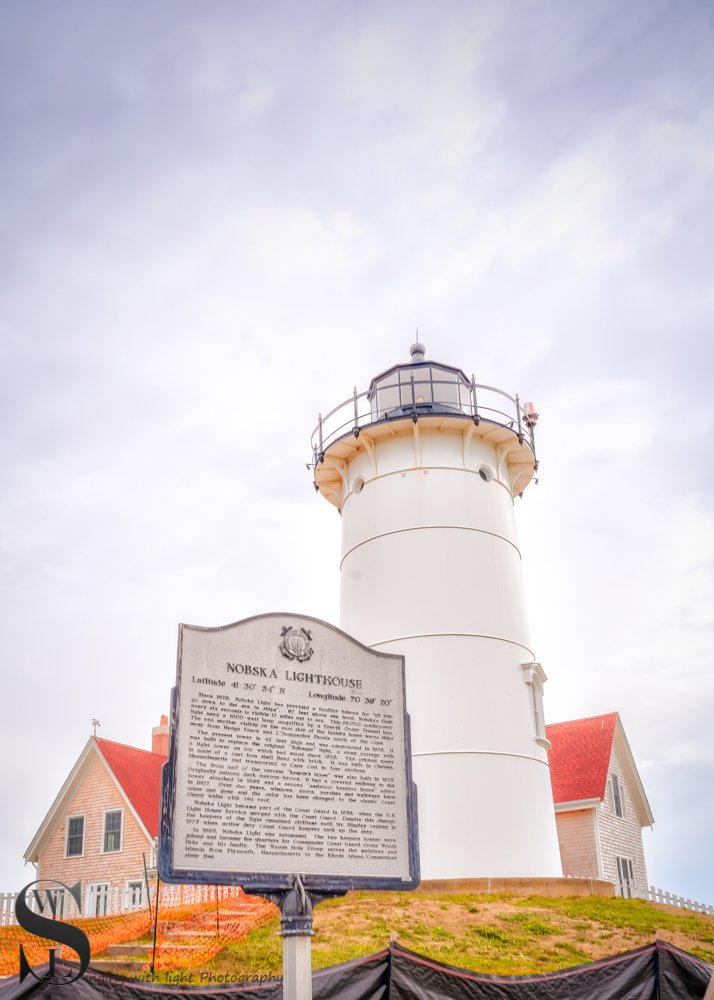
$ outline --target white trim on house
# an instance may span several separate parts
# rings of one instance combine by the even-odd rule
[[[74,787],[81,781],[90,766],[85,766],[92,750],[93,738],[91,736],[51,806],[24,855],[25,862],[37,863],[39,859],[39,846],[41,842],[44,848],[44,842],[54,830],[61,818],[66,804]],[[49,834],[46,839],[45,834]]]
[[[598,806],[601,801],[597,796],[589,799],[576,800],[560,803],[554,803],[555,813],[591,809]]]
[[[613,737],[613,749],[616,753],[625,778],[626,783],[633,801],[638,818],[641,827],[654,825],[654,818],[638,772],[630,746],[625,733],[624,729],[618,714]]]

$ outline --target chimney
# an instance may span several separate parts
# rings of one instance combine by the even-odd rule
[[[159,726],[152,728],[152,753],[160,754],[164,757],[168,758],[168,737],[169,731],[167,715],[162,715]]]

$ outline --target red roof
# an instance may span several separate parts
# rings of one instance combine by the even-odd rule
[[[97,745],[113,774],[152,838],[158,836],[159,822],[159,811],[162,767],[166,760],[165,756],[131,747],[96,737]]]
[[[604,797],[616,723],[618,719],[617,712],[604,715],[549,725],[545,728],[547,736],[552,745],[548,754],[554,803],[562,803]]]

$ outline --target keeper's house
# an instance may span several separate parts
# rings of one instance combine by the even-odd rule
[[[638,895],[647,888],[647,878],[641,828],[653,825],[654,820],[619,714],[611,713],[547,726],[546,731],[550,743],[549,758],[559,844],[564,874],[605,879],[614,883],[619,896]]]
[[[83,912],[89,916],[140,906],[145,881],[144,871],[155,866],[155,846],[158,833],[161,771],[168,754],[168,719],[163,715],[160,725],[152,730],[152,752],[142,750],[91,736],[23,857],[37,866],[37,878],[57,880],[71,886],[81,880]]]

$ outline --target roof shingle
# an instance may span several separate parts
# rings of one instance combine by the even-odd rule
[[[604,798],[615,729],[618,718],[617,712],[603,715],[548,725],[546,729],[547,737],[551,744],[549,759],[553,797],[555,804],[595,798]]]

